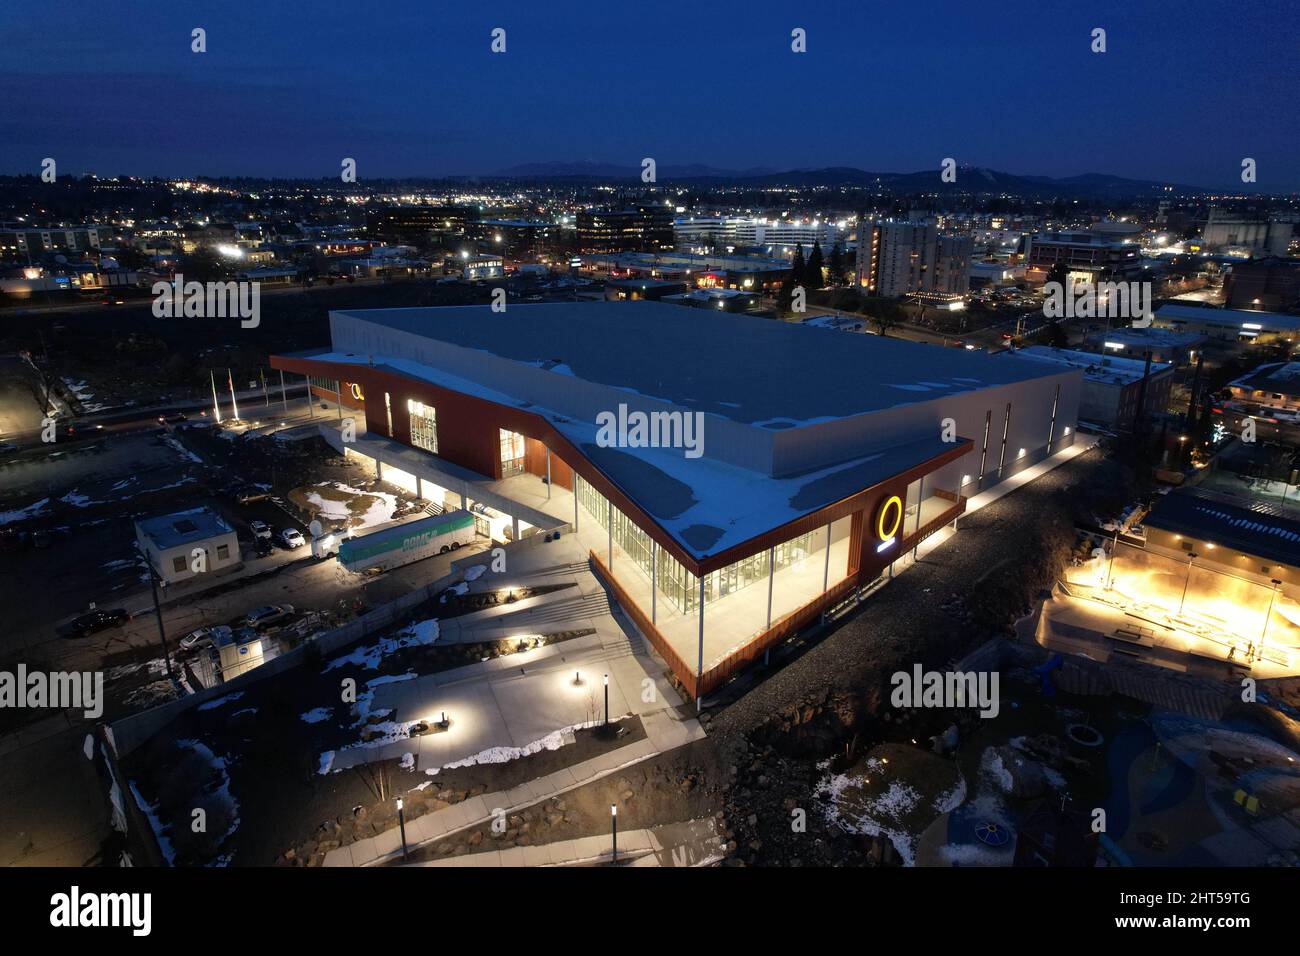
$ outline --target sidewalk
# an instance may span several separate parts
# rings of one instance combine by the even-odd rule
[[[712,819],[618,832],[618,862],[631,866],[670,867],[685,867],[705,865],[723,857],[722,843]],[[612,834],[574,839],[533,846],[517,847],[455,856],[444,859],[403,865],[415,867],[525,867],[603,865],[613,862]]]
[[[494,811],[515,812],[605,777],[705,735],[697,720],[677,721],[664,710],[643,716],[646,738],[509,790],[484,794],[422,816],[406,824],[408,847],[412,849],[459,831],[490,822]],[[558,857],[552,862],[548,846],[524,847],[473,856],[484,858],[485,865],[550,865],[554,862],[574,862],[584,853],[593,858],[598,857],[605,841],[594,837],[551,845]],[[401,860],[401,831],[395,827],[379,835],[328,852],[324,865],[328,867],[380,865]],[[450,861],[443,865],[477,865]],[[546,853],[546,862],[541,861],[540,853]]]

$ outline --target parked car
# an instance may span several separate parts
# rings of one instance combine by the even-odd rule
[[[253,520],[249,526],[255,539],[270,540],[272,536],[272,529],[264,522],[260,520]]]
[[[247,614],[243,622],[246,626],[259,629],[279,623],[294,614],[294,606],[286,604],[270,605],[257,608]]]
[[[178,412],[170,414],[158,416],[158,421],[166,423],[179,423],[187,421],[188,417],[183,413]]]
[[[290,528],[281,530],[280,539],[282,543],[286,548],[293,549],[304,546],[306,542],[301,532],[296,529]]]
[[[130,618],[129,613],[122,609],[99,609],[80,616],[67,625],[67,635],[74,637],[82,637],[112,627],[125,625]]]
[[[231,628],[225,625],[218,625],[207,627],[201,627],[187,634],[179,643],[180,650],[191,651],[210,643],[221,637],[231,635]]]

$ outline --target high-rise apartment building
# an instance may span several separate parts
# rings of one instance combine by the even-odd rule
[[[878,221],[865,223],[858,229],[857,284],[863,289],[877,296],[898,297],[920,293],[958,296],[968,291],[970,263],[974,247],[973,236],[941,235],[934,224],[911,222]]]

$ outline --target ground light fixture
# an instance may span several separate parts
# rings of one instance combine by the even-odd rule
[[[613,863],[617,863],[617,804],[611,804],[610,809],[611,816],[612,858]]]
[[[396,802],[403,857],[404,862],[409,860],[409,854],[407,844],[404,822],[404,802],[402,797],[397,797]]]

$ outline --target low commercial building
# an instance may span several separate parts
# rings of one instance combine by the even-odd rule
[[[490,254],[479,254],[465,257],[462,264],[462,277],[468,281],[480,281],[504,277],[504,260],[500,255]]]
[[[1253,342],[1268,343],[1278,342],[1293,343],[1300,342],[1300,315],[1173,304],[1165,304],[1156,310],[1153,320],[1154,327],[1193,333],[1215,340],[1249,344]]]
[[[631,301],[642,300],[657,301],[667,296],[673,296],[686,291],[686,284],[682,282],[644,278],[631,278],[627,279],[612,279],[605,283],[605,299],[612,301]]]
[[[1300,259],[1272,257],[1260,260],[1234,262],[1227,268],[1223,287],[1224,303],[1227,309],[1276,310],[1295,307],[1300,302]]]
[[[498,314],[486,306],[332,312],[330,347],[271,358],[273,367],[321,378],[361,383],[366,430],[346,445],[348,455],[372,461],[378,473],[445,507],[504,515],[511,541],[539,530],[573,532],[628,613],[691,697],[707,693],[772,647],[836,607],[860,598],[923,540],[948,528],[965,509],[967,501],[1071,447],[1084,374],[1078,369],[903,341],[646,302],[523,304]]]
[[[1195,575],[1225,602],[1233,597],[1221,584],[1215,584],[1212,572],[1229,575],[1252,584],[1250,603],[1262,617],[1269,599],[1268,592],[1275,587],[1292,602],[1300,601],[1300,522],[1293,512],[1283,511],[1261,500],[1250,501],[1196,488],[1180,488],[1161,498],[1144,520],[1146,550],[1187,562]],[[1300,615],[1287,611],[1292,631],[1300,624]],[[1291,604],[1291,608],[1300,610],[1300,605]]]
[[[1273,413],[1280,411],[1286,413],[1288,417],[1300,412],[1300,360],[1283,363],[1273,363],[1262,365],[1230,383],[1228,387],[1234,401],[1240,402]]]
[[[135,524],[137,545],[156,572],[162,583],[171,584],[208,574],[219,574],[236,568],[242,562],[237,534],[223,517],[205,506],[177,513],[138,520]]]
[[[1169,364],[1152,362],[1149,374],[1143,382],[1147,369],[1145,360],[1131,359],[1045,346],[1031,346],[1014,351],[1019,358],[1082,370],[1083,385],[1078,414],[1081,420],[1119,431],[1131,431],[1140,407],[1145,420],[1166,410],[1175,368]]]
[[[1105,330],[1087,333],[1084,341],[1090,349],[1109,355],[1143,360],[1149,352],[1153,361],[1181,367],[1195,363],[1199,349],[1206,340],[1205,336],[1192,332],[1182,332],[1167,328],[1152,327],[1134,327]]]
[[[697,308],[705,308],[728,312],[744,312],[753,310],[761,305],[761,297],[755,294],[732,288],[702,288],[662,297],[661,301],[672,304]]]
[[[1126,242],[1104,232],[1081,231],[1075,232],[1037,233],[1025,237],[1023,254],[1026,265],[1025,280],[1034,283],[1044,283],[1054,268],[1064,266],[1075,283],[1088,284],[1107,281],[1124,282],[1141,280],[1143,271],[1139,244]]]

